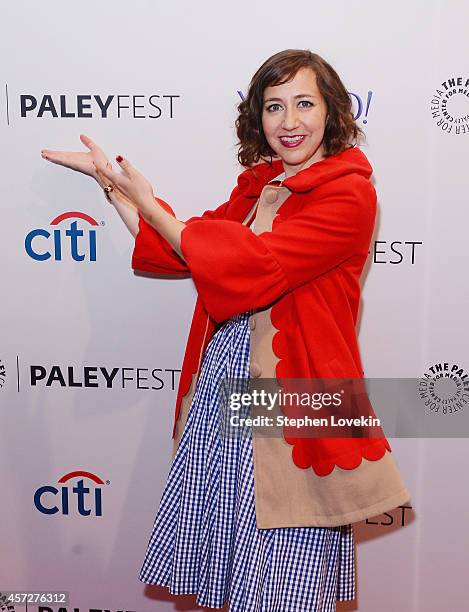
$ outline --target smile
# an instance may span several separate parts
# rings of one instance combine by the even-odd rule
[[[300,135],[296,136],[283,136],[279,137],[279,139],[283,146],[285,146],[289,148],[292,148],[298,146],[304,141],[305,137],[304,135]]]

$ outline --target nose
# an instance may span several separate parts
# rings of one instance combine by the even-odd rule
[[[290,105],[286,107],[282,124],[282,128],[286,130],[292,130],[299,126],[299,121],[298,110],[295,105]]]

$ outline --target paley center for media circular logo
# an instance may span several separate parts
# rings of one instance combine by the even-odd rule
[[[466,406],[469,402],[469,373],[462,368],[458,363],[442,362],[430,366],[419,381],[419,395],[426,407],[434,413],[447,414],[454,414]]]
[[[437,87],[432,96],[430,109],[434,120],[437,126],[445,133],[458,135],[465,134],[469,134],[469,78],[460,76],[457,76],[449,78]]]

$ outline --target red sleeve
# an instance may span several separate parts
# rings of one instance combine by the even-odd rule
[[[247,226],[228,220],[215,220],[209,225],[196,221],[183,229],[181,235],[181,250],[190,270],[198,293],[206,309],[215,321],[220,322],[247,310],[267,306],[286,293],[337,267],[353,255],[362,254],[367,255],[373,230],[376,211],[376,194],[372,183],[360,176],[354,175],[338,179],[315,189],[313,199],[305,204],[301,210],[276,223],[271,231],[255,235]]]
[[[138,231],[135,240],[131,264],[132,269],[156,274],[182,278],[190,276],[191,272],[186,263],[172,247],[170,243],[164,238],[144,219],[139,211]],[[227,208],[239,191],[239,186],[236,186],[232,192],[229,200],[215,209],[206,211],[200,216],[194,216],[183,222],[188,225],[195,222],[225,218]],[[175,214],[170,205],[159,197],[154,199],[168,212],[175,218]]]

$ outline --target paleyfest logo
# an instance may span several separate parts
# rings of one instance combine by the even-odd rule
[[[357,120],[361,118],[363,123],[366,124],[368,120],[368,116],[373,95],[373,91],[369,90],[366,95],[366,99],[356,93],[352,92],[348,92],[352,100],[352,102],[356,107],[356,112],[354,115],[354,119]],[[245,101],[245,94],[240,90],[236,91],[241,99],[241,100]]]
[[[442,362],[430,366],[420,379],[419,384],[419,392],[420,398],[424,403],[433,413],[452,414],[460,410],[469,403],[469,374],[459,364],[447,362]]]
[[[431,108],[432,116],[437,126],[444,132],[449,134],[452,133],[457,135],[469,133],[469,78],[459,76],[450,78],[443,82],[435,91],[431,100]]]

